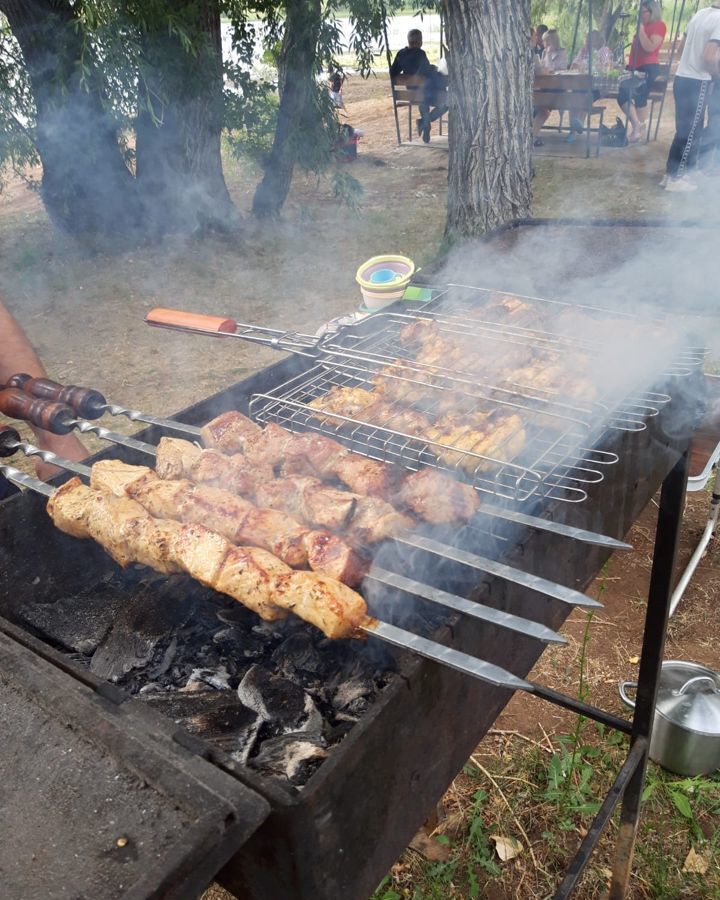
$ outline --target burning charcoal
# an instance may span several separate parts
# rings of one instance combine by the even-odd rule
[[[371,680],[359,678],[355,678],[340,684],[332,700],[333,707],[337,710],[341,710],[352,715],[359,715],[369,706],[370,699],[375,692],[375,686]]]
[[[148,705],[160,711],[190,732],[206,739],[212,740],[234,755],[242,752],[246,745],[254,741],[260,723],[257,714],[242,705],[235,692],[209,690],[205,689],[194,693],[187,693],[182,691],[151,694],[144,697]]]
[[[92,658],[90,668],[98,676],[115,682],[133,670],[143,668],[154,659],[156,647],[188,620],[192,612],[191,602],[187,596],[177,591],[178,579],[157,579],[143,585],[130,597],[126,599],[116,618],[108,635],[96,650]]]
[[[317,739],[292,733],[267,740],[263,743],[259,753],[249,762],[253,767],[268,775],[284,777],[292,784],[300,785],[304,783],[327,755],[327,751]]]
[[[218,691],[226,691],[230,690],[229,677],[229,673],[223,664],[214,670],[197,668],[193,670],[185,686],[182,690],[193,690],[197,691],[201,685],[208,685]]]
[[[276,649],[271,656],[278,670],[290,677],[298,670],[315,674],[321,671],[323,665],[323,661],[314,644],[311,635],[306,629],[297,631],[286,638]]]
[[[251,628],[255,625],[257,620],[254,614],[236,601],[226,607],[216,610],[215,614],[218,620],[227,625]]]
[[[252,666],[244,676],[238,688],[238,696],[243,704],[256,712],[263,721],[271,724],[275,733],[284,734],[292,732],[310,732],[319,733],[322,726],[322,718],[311,697],[298,685],[286,679],[271,673],[259,666]]]
[[[52,603],[38,603],[24,604],[15,611],[16,615],[33,630],[52,643],[87,656],[91,655],[106,635],[118,613],[128,600],[117,585],[104,581],[77,595],[60,598]]]

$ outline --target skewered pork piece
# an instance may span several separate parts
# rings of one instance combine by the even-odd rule
[[[92,465],[91,486],[119,497],[128,496],[139,503],[153,517],[203,525],[210,530],[218,533],[234,544],[256,546],[268,551],[293,568],[303,568],[309,565],[311,569],[353,586],[359,585],[366,572],[366,564],[344,540],[326,531],[311,530],[272,508],[263,509],[225,490],[196,484],[187,479],[161,480],[150,468],[130,465],[117,460],[101,460]]]
[[[282,511],[314,527],[344,532],[353,546],[362,547],[387,539],[413,526],[414,522],[381,498],[369,497],[334,488],[313,477],[293,476],[268,480],[247,493],[262,507]],[[166,471],[198,483],[203,473],[195,469],[196,446],[182,439],[163,437],[158,444],[156,464],[158,475],[163,478]],[[233,458],[218,454],[219,462],[226,459],[229,472],[233,464]],[[166,456],[171,462],[170,466],[165,465]],[[221,474],[218,470],[217,477],[221,481]]]
[[[294,571],[268,552],[257,548],[235,547],[221,536],[199,525],[154,519],[135,501],[87,487],[75,476],[58,489],[48,503],[48,512],[59,529],[78,538],[94,538],[122,567],[138,561],[164,573],[184,571],[203,584],[234,598],[267,620],[283,618],[289,611],[317,626],[330,638],[356,637],[358,628],[367,621],[367,609],[363,598],[345,585],[318,573]]]
[[[436,470],[431,477],[422,480],[423,488],[428,489],[431,485],[438,501],[433,504],[426,503],[413,507],[418,491],[404,489],[418,477],[418,472],[409,474],[403,470],[349,451],[337,442],[323,435],[311,434],[294,434],[276,425],[263,428],[265,450],[269,457],[276,440],[287,456],[292,452],[293,461],[284,472],[292,471],[295,466],[316,470],[298,473],[322,476],[334,475],[358,494],[380,497],[394,501],[398,498],[411,510],[433,524],[447,524],[459,521],[457,512],[463,510],[463,521],[468,519],[479,509],[480,501],[474,488]],[[277,453],[277,463],[284,461],[281,453]],[[236,412],[236,416],[245,418],[242,413]],[[252,460],[248,452],[248,462]],[[249,452],[252,445],[248,443]]]

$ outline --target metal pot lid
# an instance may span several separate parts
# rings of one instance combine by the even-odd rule
[[[673,723],[695,733],[720,736],[720,674],[704,666],[684,661],[665,661],[662,666],[657,701],[657,711]]]

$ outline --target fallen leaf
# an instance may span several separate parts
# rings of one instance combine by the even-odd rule
[[[637,656],[633,656],[629,657],[629,661],[631,664],[635,664],[639,663],[640,659],[640,657],[636,655]]]
[[[521,842],[515,838],[498,835],[491,835],[490,838],[495,844],[495,849],[499,858],[503,861],[511,860],[519,855],[523,850],[523,846]]]
[[[421,854],[426,859],[433,862],[441,862],[445,861],[449,858],[450,852],[449,846],[438,843],[435,839],[431,837],[421,828],[416,834],[410,844],[410,848]]]
[[[700,854],[696,853],[695,849],[691,847],[684,862],[683,869],[684,872],[693,873],[702,875],[706,873],[709,867],[709,862],[705,857]]]
[[[612,877],[612,870],[607,867],[600,867],[599,871],[601,875],[609,881]]]

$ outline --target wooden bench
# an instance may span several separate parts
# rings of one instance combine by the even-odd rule
[[[585,126],[586,140],[586,159],[590,154],[590,133],[599,132],[603,122],[604,107],[594,105],[597,95],[597,90],[588,74],[568,74],[536,75],[534,80],[533,103],[535,109],[547,109],[556,110],[562,113],[567,111],[571,117],[587,116],[587,122]],[[597,128],[592,127],[593,116],[600,118]],[[595,156],[599,154],[600,143],[598,139]]]

